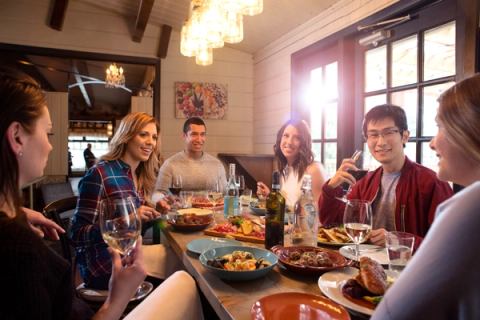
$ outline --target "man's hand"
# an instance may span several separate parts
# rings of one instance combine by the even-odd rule
[[[333,177],[329,180],[328,185],[330,187],[333,189],[336,188],[343,183],[347,183],[353,185],[356,183],[356,182],[355,178],[346,170],[358,170],[358,169],[355,164],[355,160],[354,160],[350,158],[345,158],[347,159],[343,159],[341,166],[338,169]]]
[[[373,245],[385,246],[386,240],[386,233],[387,233],[386,229],[382,228],[378,229],[376,229],[371,231],[369,239],[370,243],[375,244]]]
[[[36,233],[42,238],[46,235],[48,239],[59,240],[58,232],[64,233],[66,231],[53,221],[47,218],[39,212],[23,207],[22,206],[22,210],[26,213],[26,216],[32,230]]]

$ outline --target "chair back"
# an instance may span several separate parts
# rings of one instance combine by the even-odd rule
[[[45,206],[43,213],[47,218],[52,220],[63,228],[67,232],[63,234],[59,234],[60,241],[62,253],[63,257],[72,263],[72,247],[70,244],[70,240],[68,237],[69,230],[71,226],[71,219],[73,214],[73,210],[76,208],[77,202],[77,196],[71,196],[71,197],[60,199],[52,202]]]

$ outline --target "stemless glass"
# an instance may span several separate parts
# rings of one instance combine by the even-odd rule
[[[371,204],[365,200],[354,199],[352,200],[348,200],[346,204],[343,219],[344,227],[346,232],[350,239],[354,242],[355,246],[355,256],[357,262],[359,258],[359,244],[365,240],[370,233],[372,228],[372,211]]]
[[[235,182],[239,190],[239,196],[243,195],[243,193],[245,189],[245,179],[243,175],[237,175],[235,178]]]
[[[99,224],[103,240],[113,249],[124,256],[128,256],[135,246],[141,232],[141,220],[137,213],[132,197],[126,197],[124,198],[119,198],[105,199],[100,202]],[[135,294],[137,296],[142,296],[147,294],[148,288],[144,283],[139,286]]]

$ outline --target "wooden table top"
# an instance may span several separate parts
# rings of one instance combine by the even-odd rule
[[[251,319],[250,310],[254,303],[261,298],[273,294],[287,292],[297,292],[321,295],[322,294],[317,284],[318,276],[304,276],[295,274],[278,265],[264,277],[250,281],[242,282],[234,282],[221,280],[214,274],[205,269],[201,264],[198,258],[198,254],[189,252],[186,247],[189,242],[195,239],[211,237],[204,235],[202,231],[190,233],[183,233],[175,231],[169,227],[163,230],[163,233],[175,252],[183,263],[186,269],[196,280],[199,287],[217,314],[222,319],[231,319],[244,320]],[[246,245],[263,248],[263,245],[248,243],[242,243]]]

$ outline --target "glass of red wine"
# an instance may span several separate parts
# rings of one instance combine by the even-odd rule
[[[360,169],[356,170],[348,169],[347,172],[352,175],[355,179],[357,181],[358,181],[364,177],[368,172],[368,170]],[[344,194],[341,198],[337,197],[337,199],[346,203],[349,199],[347,197],[351,190],[352,186],[350,183],[345,182],[341,185],[344,192]],[[360,150],[356,150],[352,156],[351,159],[355,161],[356,162],[360,158],[362,151]]]
[[[171,184],[168,190],[172,193],[173,197],[172,197],[173,202],[171,205],[172,209],[175,209],[181,207],[180,193],[182,189],[183,185],[182,180],[182,176],[180,175],[173,175],[172,178]]]
[[[245,180],[243,175],[238,175],[235,177],[236,181],[235,181],[237,186],[239,190],[239,194],[240,196],[244,194],[243,193],[245,189]]]

